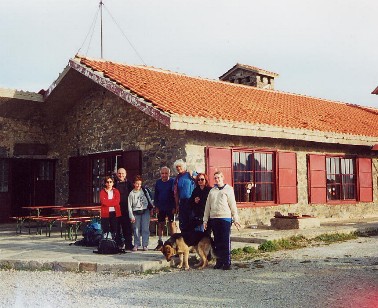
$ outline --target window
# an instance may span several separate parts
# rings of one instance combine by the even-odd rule
[[[327,192],[327,200],[356,200],[356,176],[355,159],[351,158],[335,157],[326,157],[326,170]]]
[[[9,169],[9,164],[8,160],[2,159],[0,159],[0,193],[3,192],[8,192],[8,187]]]
[[[105,176],[111,175],[117,170],[118,166],[118,162],[121,156],[121,155],[112,154],[108,155],[104,154],[105,157],[97,157],[91,159],[92,169],[92,203],[99,203],[99,192],[103,187],[103,180]]]
[[[262,152],[252,151],[248,152],[240,151],[233,151],[233,175],[235,195],[237,202],[255,202],[274,201],[275,191],[274,160],[274,156],[272,152]]]
[[[222,171],[224,175],[225,183],[232,185],[234,189],[236,201],[239,203],[249,203],[242,206],[259,203],[259,205],[286,204],[293,204],[298,203],[297,182],[297,164],[296,153],[270,150],[266,150],[230,148],[206,147],[206,171],[209,175],[213,175],[215,171]],[[210,176],[210,185],[215,184]]]
[[[54,162],[52,161],[40,161],[38,167],[38,180],[44,180],[49,181],[54,180]]]

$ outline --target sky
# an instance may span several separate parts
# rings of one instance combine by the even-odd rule
[[[216,79],[237,63],[246,64],[280,74],[275,80],[276,90],[366,106],[378,107],[378,95],[370,94],[378,85],[378,1],[373,0],[203,0],[103,0],[103,59],[134,65],[144,64],[193,76]],[[101,58],[99,0],[0,0],[0,87],[37,92],[41,89],[47,89],[56,79],[76,53],[93,58]]]

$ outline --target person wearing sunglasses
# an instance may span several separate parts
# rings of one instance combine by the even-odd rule
[[[120,194],[118,190],[112,186],[114,185],[113,178],[110,176],[106,176],[104,179],[105,188],[100,191],[101,217],[101,226],[104,234],[111,233],[113,239],[115,239],[118,225],[118,220],[121,215],[120,204]]]
[[[214,179],[215,185],[210,191],[209,195],[206,202],[203,223],[205,231],[209,226],[213,232],[214,238],[215,252],[217,259],[214,269],[218,269],[229,270],[231,266],[231,248],[230,235],[232,222],[239,230],[240,226],[233,187],[224,183],[224,174],[220,171],[216,171],[214,174]]]
[[[204,231],[203,222],[203,217],[205,209],[206,201],[209,193],[211,189],[209,182],[208,177],[205,173],[198,173],[195,182],[196,182],[196,186],[192,193],[189,203],[191,208],[192,214],[191,224],[192,230],[197,231]]]

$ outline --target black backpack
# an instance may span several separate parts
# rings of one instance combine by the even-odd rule
[[[109,238],[109,234],[108,232],[104,238],[100,240],[97,251],[93,251],[94,253],[103,254],[117,254],[123,252],[118,246],[115,240],[112,239],[111,236]]]

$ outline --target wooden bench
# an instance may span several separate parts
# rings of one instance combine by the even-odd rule
[[[153,222],[155,225],[155,236],[158,236],[158,219],[155,217],[150,217],[150,227]],[[164,228],[166,232],[167,237],[169,234],[168,222],[167,218],[165,222],[165,226]],[[163,233],[164,235],[164,230]]]
[[[16,234],[21,234],[22,232],[22,228],[24,224],[27,220],[28,223],[28,226],[29,234],[31,233],[30,230],[31,226],[30,225],[31,220],[38,216],[14,216],[9,218],[16,220]]]
[[[66,217],[58,216],[39,216],[37,217],[33,217],[35,218],[31,219],[37,223],[37,234],[42,234],[42,229],[45,228],[46,234],[46,236],[51,236],[51,231],[53,226],[55,222],[60,221],[67,219]],[[61,237],[62,235],[62,229],[61,231]]]
[[[78,232],[82,224],[90,222],[93,218],[94,217],[86,216],[78,216],[74,217],[69,218],[71,219],[66,219],[61,221],[61,230],[65,229],[64,230],[64,235],[65,239],[73,240],[77,241]],[[64,224],[65,228],[62,228]],[[62,237],[62,233],[61,231],[61,235]]]

